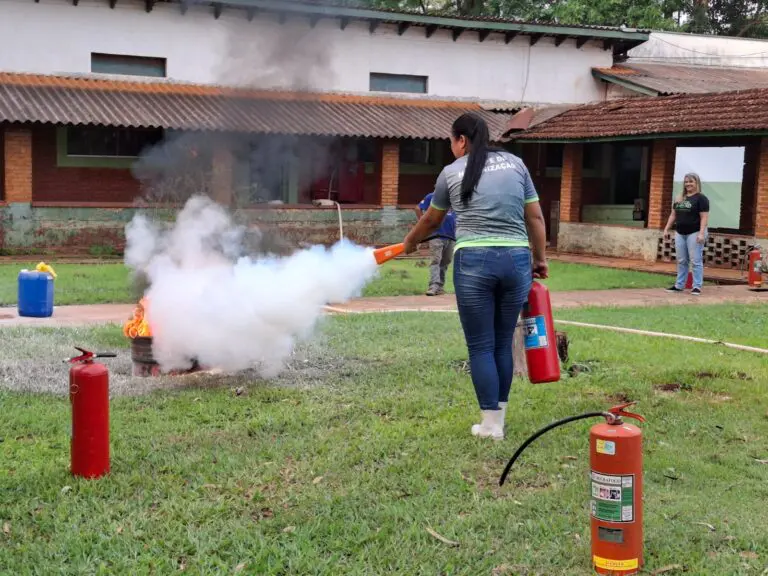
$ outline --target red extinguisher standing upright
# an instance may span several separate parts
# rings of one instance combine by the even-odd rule
[[[544,427],[524,441],[514,454],[503,471],[499,484],[503,485],[514,463],[531,443],[544,434],[564,424],[596,417],[604,418],[605,422],[591,426],[589,444],[590,448],[589,505],[591,521],[591,561],[594,572],[607,576],[632,576],[638,574],[644,565],[643,548],[643,475],[642,432],[640,428],[626,422],[624,418],[632,418],[640,422],[646,421],[643,416],[625,411],[636,402],[628,402],[603,411],[588,412],[560,419]]]
[[[529,293],[527,301],[523,308],[522,315],[524,334],[524,342],[529,378],[530,382],[535,384],[555,382],[560,380],[561,372],[549,291],[546,286],[534,280]]]
[[[753,246],[747,255],[748,259],[748,287],[753,289],[762,287],[762,279],[761,260],[762,256],[759,246]]]
[[[69,396],[72,410],[71,451],[71,474],[86,478],[97,478],[110,472],[109,421],[109,370],[102,364],[93,362],[94,358],[103,357],[116,357],[115,353],[93,353],[81,348],[77,348],[82,354],[67,361],[72,364],[69,374]]]

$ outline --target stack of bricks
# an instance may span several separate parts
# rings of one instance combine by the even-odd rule
[[[387,141],[382,144],[381,154],[382,156],[381,167],[382,165],[381,180],[381,206],[397,206],[398,202],[399,176],[400,153],[398,141]]]
[[[4,166],[5,170],[4,181],[4,200],[9,203],[31,203],[32,199],[32,138],[30,129],[12,127],[6,129],[4,135]]]
[[[562,171],[560,203],[560,222],[580,222],[581,218],[582,188],[583,145],[579,144],[568,144],[564,146]]]
[[[671,211],[675,162],[676,144],[674,140],[656,140],[653,144],[648,215],[648,229],[664,229]]]

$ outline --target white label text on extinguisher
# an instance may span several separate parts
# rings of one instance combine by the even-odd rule
[[[634,475],[604,475],[591,470],[591,513],[596,519],[611,522],[634,522]]]
[[[548,337],[545,319],[543,315],[532,317],[523,318],[524,334],[524,345],[525,349],[547,348],[548,344]]]

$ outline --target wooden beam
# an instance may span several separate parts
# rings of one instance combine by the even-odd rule
[[[482,30],[478,32],[478,38],[481,43],[485,41],[489,35],[490,34],[490,30]]]
[[[214,3],[213,8],[214,6],[214,15],[215,19],[219,19],[222,13],[223,8],[221,3]]]
[[[519,33],[515,31],[505,32],[505,44],[509,44],[518,34]]]
[[[406,22],[400,22],[397,27],[397,31],[399,36],[402,36],[406,30],[410,27],[410,24]]]
[[[581,37],[576,40],[576,48],[579,49],[585,45],[590,39],[591,38],[585,37]]]
[[[438,25],[429,25],[425,27],[426,33],[426,38],[430,38],[438,29]]]
[[[529,43],[532,48],[543,36],[543,34],[534,34],[529,37]]]
[[[369,23],[369,30],[370,34],[373,34],[378,27],[379,25],[379,21],[375,20],[371,20]]]
[[[554,43],[556,47],[559,47],[567,38],[567,36],[559,35],[555,37],[555,39]]]
[[[461,35],[464,29],[456,28],[452,30],[452,35],[453,41],[457,41],[457,40]]]
[[[349,24],[350,23],[350,19],[348,18],[342,18],[340,21],[340,28],[343,32]]]

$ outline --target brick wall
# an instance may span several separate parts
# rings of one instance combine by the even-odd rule
[[[568,144],[564,146],[560,199],[560,222],[579,222],[581,217],[582,195],[583,182],[582,182],[583,148],[583,144]]]
[[[755,237],[762,239],[768,239],[768,136],[761,139],[760,148],[760,157],[758,167],[758,173],[756,186],[755,217]]]
[[[234,158],[232,153],[227,147],[220,145],[214,149],[213,156],[211,182],[213,197],[215,201],[225,206],[231,206],[234,194],[233,183]]]
[[[32,142],[32,134],[28,128],[18,127],[7,127],[5,131],[3,141],[4,171],[4,201],[11,203],[28,203],[32,201],[33,184],[32,171],[33,167]]]
[[[74,168],[57,166],[56,128],[52,126],[35,126],[32,133],[32,146],[34,201],[49,202],[132,202],[140,192],[140,184],[132,175],[130,169],[104,168]]]
[[[395,206],[398,204],[399,178],[399,141],[387,141],[382,144],[381,153],[382,159],[381,164],[382,168],[381,181],[381,206]]]
[[[5,173],[4,166],[5,162],[4,141],[4,137],[5,129],[0,126],[0,202],[5,200],[4,190],[5,186]]]
[[[664,229],[671,210],[674,171],[675,167],[676,141],[672,140],[655,140],[652,147],[651,174],[648,213],[648,228],[657,229]]]
[[[742,233],[753,233],[755,226],[755,204],[756,196],[757,176],[760,154],[760,140],[746,144],[742,181],[739,228]]]

